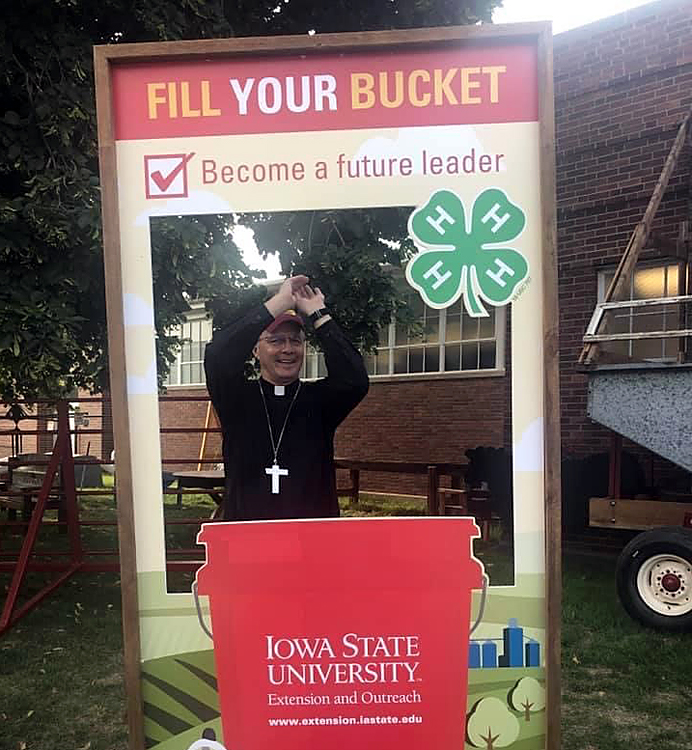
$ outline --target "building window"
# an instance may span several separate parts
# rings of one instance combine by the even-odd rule
[[[381,330],[379,344],[375,353],[364,357],[369,376],[378,377],[503,370],[503,336],[505,321],[505,309],[488,307],[489,317],[473,318],[465,312],[462,299],[446,310],[436,310],[425,306],[418,294],[411,294],[409,301],[419,325],[412,330],[393,323]],[[203,363],[205,346],[212,338],[212,321],[199,312],[192,311],[187,322],[178,327],[177,334],[182,343],[166,381],[167,386],[205,385],[205,379]],[[308,380],[326,377],[327,371],[323,353],[307,343],[304,362],[300,377]]]
[[[637,333],[651,331],[662,331],[680,328],[680,320],[681,310],[678,304],[648,306],[644,308],[622,308],[609,313],[605,318],[606,326],[604,330],[610,333]],[[667,263],[662,265],[646,266],[636,269],[632,276],[627,300],[655,299],[679,295],[679,267],[677,263]],[[678,350],[678,339],[646,339],[644,340],[616,341],[601,345],[603,349],[620,359],[648,360],[659,361],[676,359]],[[598,283],[598,301],[602,302],[615,273],[615,268],[599,272]]]
[[[500,345],[505,318],[504,309],[489,307],[489,317],[473,318],[465,312],[462,299],[444,311],[428,308],[417,294],[411,294],[409,304],[414,311],[418,325],[408,329],[393,322],[381,332],[379,345],[375,354],[365,356],[368,373],[374,377],[485,371],[503,369],[503,358]]]
[[[175,362],[171,366],[166,382],[167,386],[184,385],[205,385],[205,377],[203,364],[205,346],[212,338],[212,321],[201,314],[193,312],[185,323],[178,327],[177,334],[181,342],[181,346],[177,353]]]
[[[327,371],[324,354],[308,344],[306,345],[305,357],[300,375],[301,378],[311,380],[327,376]]]

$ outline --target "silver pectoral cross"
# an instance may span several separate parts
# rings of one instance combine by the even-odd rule
[[[280,476],[288,476],[288,469],[283,469],[279,467],[277,463],[274,463],[271,468],[266,468],[264,472],[268,475],[271,475],[272,479],[272,490],[271,490],[273,494],[279,494],[280,490],[279,484],[280,482]]]

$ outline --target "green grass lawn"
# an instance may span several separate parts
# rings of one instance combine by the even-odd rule
[[[614,592],[615,556],[588,556],[566,555],[564,560],[563,625],[562,651],[563,673],[563,750],[688,750],[692,745],[692,635],[664,635],[645,629],[629,619],[620,606]]]
[[[692,635],[667,636],[648,631],[628,619],[614,595],[614,556],[568,554],[564,558],[563,628],[563,750],[688,750],[692,745]],[[126,750],[121,646],[119,578],[116,574],[77,574],[0,640],[0,750]],[[488,543],[477,543],[477,555],[483,558],[496,583],[511,575],[511,552],[495,532]],[[356,509],[344,509],[344,515],[421,513],[418,501],[384,501],[366,497]],[[166,506],[167,517],[209,516],[214,504],[203,496],[189,496],[180,510],[171,497]],[[111,496],[83,499],[84,518],[114,519],[116,513]],[[84,529],[86,547],[114,548],[114,527]],[[195,529],[169,525],[166,538],[170,546],[191,546]],[[65,537],[47,529],[40,546],[47,551],[65,543]],[[19,537],[0,536],[0,551],[18,546]],[[37,573],[28,581],[29,591],[35,590],[43,580]],[[10,576],[0,573],[0,594],[5,592]],[[176,585],[190,585],[183,578]]]

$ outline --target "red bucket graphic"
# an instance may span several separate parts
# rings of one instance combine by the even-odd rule
[[[352,747],[361,750],[459,750],[464,742],[472,590],[483,587],[482,565],[472,556],[472,539],[480,535],[473,518],[367,519],[222,523],[204,525],[197,539],[207,546],[207,563],[197,572],[198,593],[209,597],[225,748],[229,750],[334,750]]]

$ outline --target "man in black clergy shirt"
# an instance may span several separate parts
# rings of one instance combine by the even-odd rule
[[[244,520],[334,517],[339,515],[333,454],[333,441],[336,428],[368,392],[368,376],[360,355],[329,315],[321,291],[310,287],[306,276],[296,276],[286,280],[274,296],[239,320],[216,332],[205,353],[205,369],[208,389],[221,423],[226,483],[224,505],[224,520]],[[294,308],[312,323],[324,353],[328,376],[315,382],[303,383],[298,378],[304,357],[304,323]],[[244,365],[251,351],[260,362],[259,380],[245,380]]]

